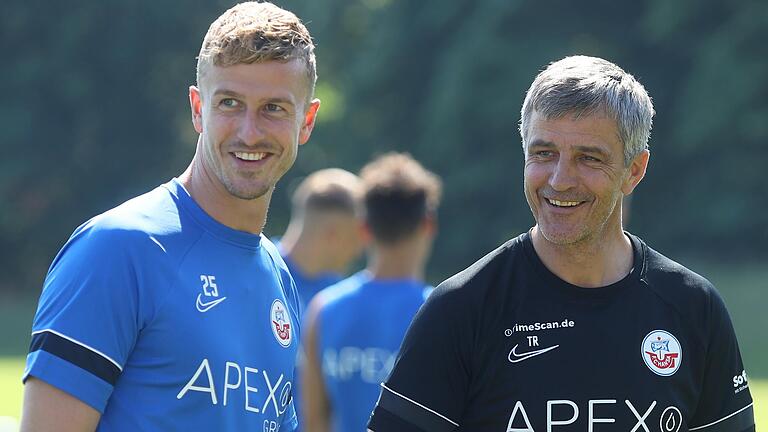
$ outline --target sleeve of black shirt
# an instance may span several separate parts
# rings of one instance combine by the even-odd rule
[[[753,408],[747,377],[730,317],[722,300],[713,288],[710,298],[710,308],[709,333],[706,368],[704,374],[703,390],[695,413],[690,422],[690,431],[711,432],[741,432],[754,431],[755,426]]]
[[[450,280],[445,282],[434,291],[414,319],[405,337],[394,369],[386,383],[382,384],[381,393],[368,427],[375,432],[438,432],[449,431],[458,428],[470,381],[470,362],[476,324],[470,306],[462,289],[456,289],[456,280]]]

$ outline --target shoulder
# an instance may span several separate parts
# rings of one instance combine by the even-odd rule
[[[89,255],[95,254],[101,257],[151,253],[156,252],[163,253],[168,252],[167,238],[178,240],[181,229],[179,210],[170,192],[162,186],[151,191],[127,201],[101,214],[95,216],[76,228],[61,252],[77,252]]]
[[[317,296],[317,305],[321,310],[326,311],[333,308],[339,307],[352,298],[355,294],[359,292],[361,287],[370,280],[369,274],[365,271],[360,271],[320,291]]]
[[[286,273],[290,273],[288,265],[287,266],[286,261],[280,252],[279,246],[272,241],[266,236],[262,234],[261,241],[261,247],[264,253],[270,260],[274,266],[277,271]]]
[[[645,267],[642,278],[652,287],[666,292],[675,295],[675,294],[687,296],[709,295],[715,288],[710,281],[704,277],[681,264],[665,256],[648,246],[644,244],[645,262]]]
[[[458,333],[465,334],[466,343],[471,345],[479,341],[477,334],[487,328],[496,318],[504,313],[505,302],[514,273],[519,266],[516,261],[523,257],[523,235],[505,243],[489,253],[464,270],[449,278],[437,286],[428,297],[416,316],[420,326],[428,327],[451,328]]]
[[[722,300],[716,288],[708,279],[679,263],[663,255],[640,241],[643,249],[644,257],[644,267],[641,278],[644,283],[660,298],[678,311],[685,317],[692,318],[700,318],[702,314],[708,312],[714,304],[722,306]]]
[[[499,283],[509,278],[509,272],[514,271],[516,261],[522,257],[523,251],[524,234],[506,242],[480,259],[464,270],[452,276],[437,286],[429,297],[428,303],[450,303],[454,302],[460,304],[475,303],[489,296],[493,296],[495,291],[505,289],[505,284]]]
[[[178,204],[170,192],[162,185],[153,190],[129,200],[111,209],[88,220],[75,231],[75,235],[85,232],[90,236],[111,241],[121,241],[130,239],[143,238],[176,234],[181,231],[180,211]]]

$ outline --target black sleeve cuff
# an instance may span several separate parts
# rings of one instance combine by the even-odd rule
[[[87,371],[113,386],[114,386],[121,372],[120,368],[104,356],[84,346],[51,331],[45,331],[33,334],[29,351],[30,353],[35,351],[42,350],[69,362]]]
[[[377,406],[374,411],[368,425],[369,429],[375,432],[428,432],[423,429],[406,422],[399,417],[382,408]]]
[[[450,432],[459,425],[436,411],[435,411],[382,386],[382,391],[370,422],[370,428],[376,432],[398,431],[417,432]]]
[[[734,413],[708,424],[701,426],[690,427],[688,431],[697,432],[728,432],[733,431],[754,432],[755,428],[753,406],[752,402],[749,405]]]

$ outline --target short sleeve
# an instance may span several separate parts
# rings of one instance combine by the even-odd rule
[[[458,294],[460,290],[452,289],[445,284],[435,290],[417,314],[407,332],[394,368],[389,378],[382,386],[381,393],[368,427],[376,432],[432,432],[449,431],[459,426],[459,421],[468,391],[470,376],[469,355],[474,339],[472,322],[468,319],[467,306]]]
[[[23,379],[33,376],[70,394],[103,413],[107,401],[135,343],[139,326],[136,276],[128,259],[123,237],[107,230],[101,230],[86,226],[77,230],[56,257],[45,280],[32,328],[32,338]]]
[[[690,423],[689,431],[714,432],[737,432],[754,431],[755,426],[752,399],[748,385],[748,378],[743,363],[730,317],[722,300],[714,289],[711,293],[709,335],[708,339],[707,362],[704,373],[703,390],[695,413]]]

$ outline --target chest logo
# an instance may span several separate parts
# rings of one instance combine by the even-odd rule
[[[662,376],[672,376],[679,368],[682,361],[682,349],[678,340],[670,333],[664,330],[654,330],[645,337],[642,343],[641,354],[645,363],[650,370],[656,374]]]
[[[272,304],[270,316],[272,331],[278,342],[281,346],[286,347],[290,346],[293,335],[293,331],[290,319],[290,316],[284,304],[279,299],[275,299]]]
[[[560,346],[558,345],[551,346],[547,348],[539,349],[522,353],[517,353],[518,343],[512,349],[508,355],[508,360],[512,363],[517,363],[532,357],[540,355],[555,349]]]
[[[227,297],[219,297],[218,287],[216,286],[215,276],[209,275],[201,275],[200,279],[202,283],[202,292],[198,294],[196,302],[196,307],[199,312],[204,313],[224,301]]]

